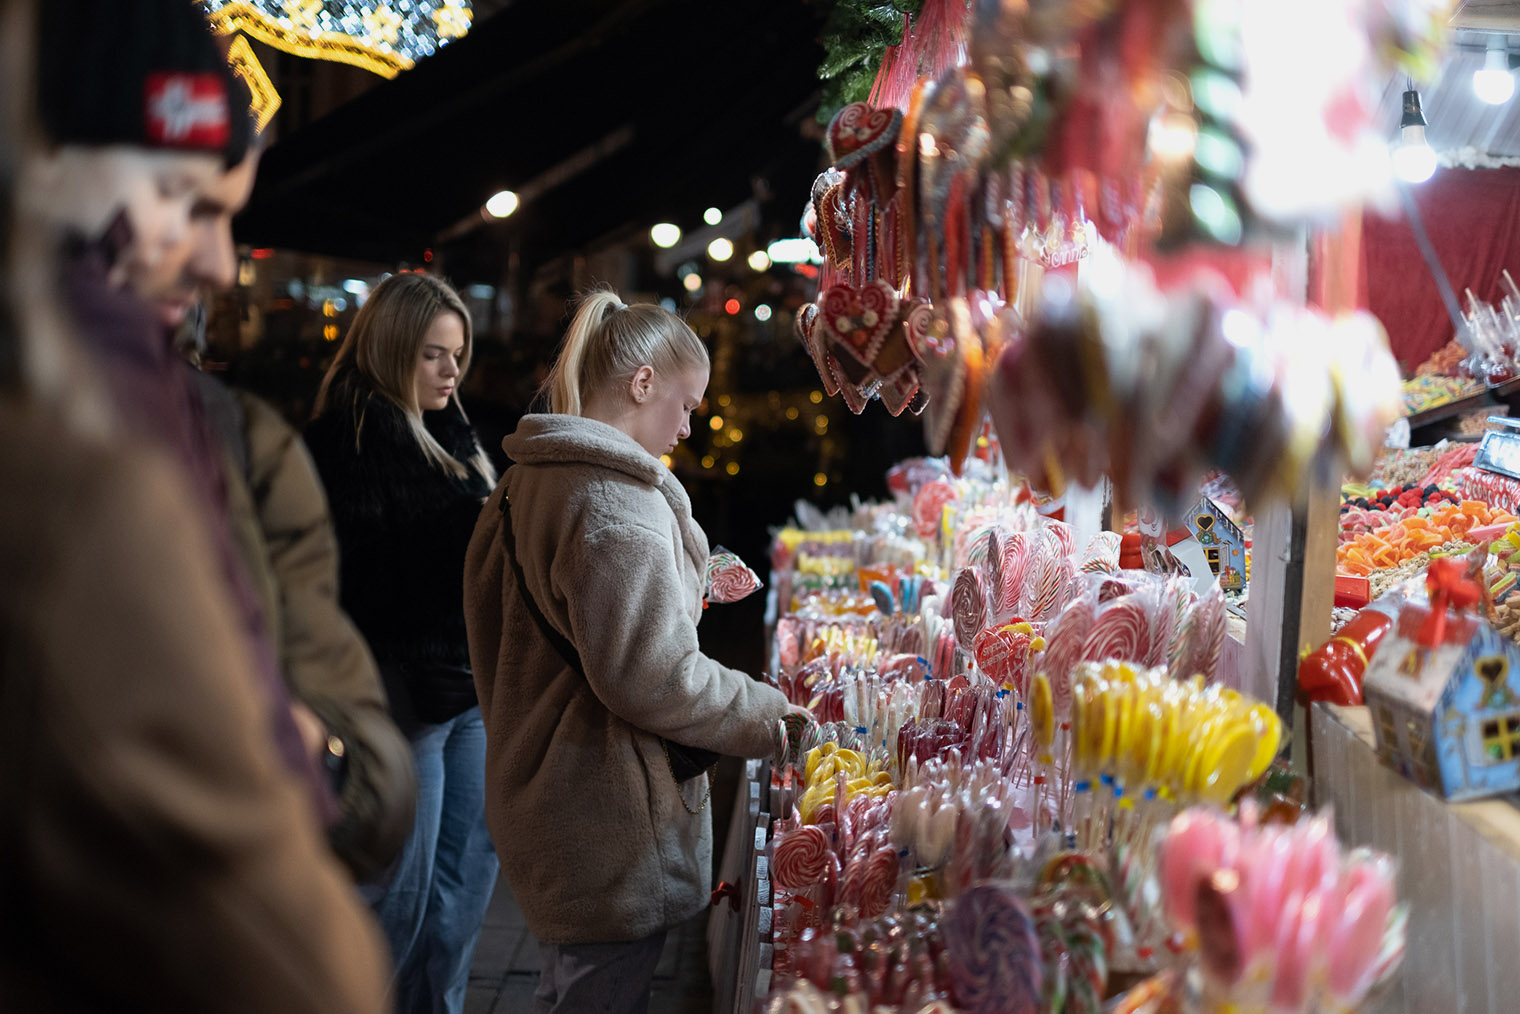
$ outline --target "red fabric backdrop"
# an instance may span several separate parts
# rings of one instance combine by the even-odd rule
[[[1465,306],[1464,288],[1470,288],[1481,300],[1494,301],[1500,297],[1500,272],[1507,267],[1520,283],[1520,167],[1482,170],[1440,169],[1430,181],[1413,188],[1425,227],[1459,300]],[[1409,225],[1402,215],[1388,220],[1368,211],[1363,222],[1362,248],[1366,274],[1367,307],[1385,324],[1394,354],[1408,372],[1452,338],[1452,328],[1434,281],[1419,252]]]

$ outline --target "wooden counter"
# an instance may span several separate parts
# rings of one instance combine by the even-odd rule
[[[1451,805],[1424,791],[1378,761],[1368,710],[1319,704],[1311,710],[1311,745],[1316,803],[1334,806],[1336,831],[1347,846],[1367,845],[1393,855],[1399,862],[1399,897],[1411,903],[1407,949],[1401,980],[1380,1009],[1393,1014],[1474,1014],[1510,1014],[1520,1007],[1520,796]]]

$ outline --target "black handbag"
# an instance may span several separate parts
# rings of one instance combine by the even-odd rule
[[[503,521],[503,537],[505,553],[514,571],[520,594],[537,626],[557,652],[573,670],[585,678],[585,672],[580,656],[572,643],[550,624],[539,608],[527,585],[524,574],[515,554],[515,534],[512,526],[509,498],[504,489],[499,508]],[[710,773],[717,763],[721,755],[713,751],[687,746],[659,737],[673,779],[679,784],[690,780],[705,772]]]

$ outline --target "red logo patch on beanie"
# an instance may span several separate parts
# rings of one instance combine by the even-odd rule
[[[216,72],[160,72],[147,75],[144,87],[146,140],[151,144],[167,147],[216,150],[227,144],[230,131],[227,95],[222,78]]]

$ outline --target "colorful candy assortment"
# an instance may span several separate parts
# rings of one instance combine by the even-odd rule
[[[1454,402],[1481,392],[1485,389],[1482,383],[1469,378],[1424,374],[1405,380],[1402,386],[1404,405],[1404,414],[1412,416],[1424,411]]]
[[[1337,551],[1338,567],[1344,573],[1367,575],[1374,571],[1395,567],[1409,560],[1424,556],[1448,543],[1467,539],[1470,532],[1496,525],[1510,525],[1518,519],[1513,515],[1478,500],[1445,504],[1430,510],[1428,516],[1412,515],[1386,527],[1356,535],[1341,544]]]
[[[1225,601],[1216,583],[1199,595],[1188,578],[1109,568],[1115,540],[1099,538],[1080,548],[1070,525],[1040,518],[978,467],[959,479],[926,467],[895,485],[896,504],[856,508],[853,533],[812,541],[794,532],[773,556],[788,558],[792,570],[772,574],[793,608],[776,619],[778,683],[819,721],[786,732],[794,760],[771,773],[772,990],[767,1012],[866,1009],[1098,1013],[1114,966],[1154,970],[1164,955],[1200,958],[1199,943],[1167,920],[1158,843],[1170,821],[1187,805],[1226,807],[1266,771],[1282,744],[1283,728],[1274,710],[1211,679],[1224,639]],[[816,585],[797,581],[801,568],[829,579]],[[1519,528],[1511,555],[1520,566]]]

